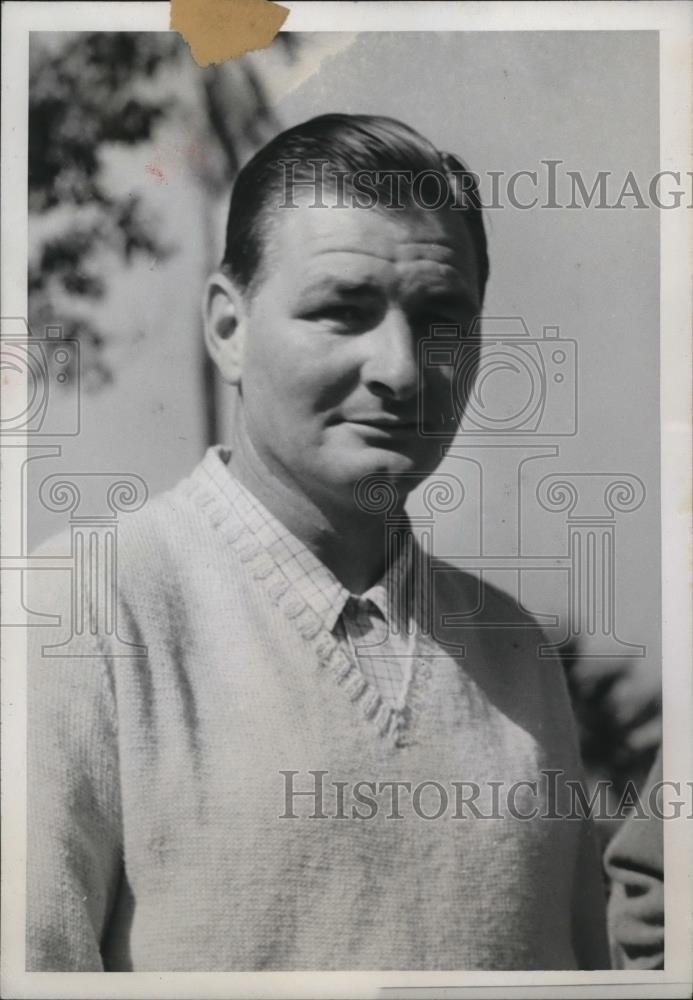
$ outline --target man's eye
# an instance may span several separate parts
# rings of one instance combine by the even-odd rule
[[[438,315],[430,313],[415,316],[410,319],[411,327],[417,337],[425,337],[430,336],[433,328],[437,326],[449,326],[452,321],[448,318]]]
[[[418,331],[426,334],[430,333],[431,329],[438,326],[457,327],[463,332],[465,328],[465,320],[462,314],[451,309],[449,310],[428,310],[416,316],[414,323]]]
[[[350,305],[333,305],[323,307],[317,310],[314,314],[314,318],[321,320],[325,320],[346,326],[358,326],[363,324],[366,319],[366,311],[361,307]]]

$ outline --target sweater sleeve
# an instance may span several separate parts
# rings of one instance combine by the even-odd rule
[[[607,932],[606,909],[607,895],[602,860],[602,854],[593,820],[587,815],[572,817],[572,805],[568,799],[562,802],[569,811],[565,822],[579,825],[572,890],[571,917],[573,948],[579,970],[609,970],[611,966]],[[558,724],[560,735],[569,745],[569,777],[586,788],[586,779],[580,753],[577,726],[562,663],[557,659],[546,661],[544,682],[550,703],[545,709],[554,726]],[[541,642],[547,643],[543,633],[540,629]]]
[[[593,822],[588,818],[568,822],[580,822],[581,826],[575,876],[572,911],[574,948],[579,970],[603,970],[611,968],[606,925],[606,893],[598,844]]]
[[[642,797],[645,807],[645,816],[627,818],[610,843],[605,854],[606,869],[611,881],[611,892],[608,908],[609,931],[615,967],[627,969],[664,969],[664,890],[663,867],[663,822],[651,811],[650,796],[653,789],[662,779],[662,760],[661,749],[649,776]]]
[[[46,656],[42,648],[62,640],[64,629],[36,627],[29,630],[27,704],[27,941],[26,966],[28,971],[102,971],[100,943],[116,894],[122,863],[120,798],[114,694],[107,657],[80,656],[78,647],[70,656]],[[41,611],[53,613],[62,595],[61,610],[65,611],[65,594],[53,591],[54,603],[42,602]]]

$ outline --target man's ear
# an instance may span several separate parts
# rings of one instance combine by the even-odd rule
[[[246,311],[244,297],[230,278],[221,271],[215,273],[208,279],[203,296],[203,321],[206,346],[224,381],[234,385],[240,385],[246,330]]]

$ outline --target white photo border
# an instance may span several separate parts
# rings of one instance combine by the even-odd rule
[[[2,994],[14,997],[376,997],[439,997],[512,996],[690,997],[693,960],[693,858],[690,821],[684,817],[665,823],[666,968],[660,972],[345,972],[323,973],[28,973],[24,971],[26,790],[25,741],[26,710],[24,629],[11,628],[3,636],[2,719]],[[690,289],[693,272],[693,238],[689,213],[685,207],[661,213],[660,301],[661,387],[661,466],[664,777],[671,781],[689,782],[693,757],[693,695],[690,552],[691,483],[691,413],[690,409],[691,327]],[[660,170],[681,170],[691,163],[693,9],[687,2],[645,2],[420,3],[283,3],[291,10],[283,31],[446,31],[657,30],[660,38]],[[167,31],[169,23],[169,3],[47,3],[17,2],[3,4],[2,169],[2,316],[26,316],[28,47],[30,31]],[[3,496],[2,530],[8,529],[12,504],[22,503],[22,497]]]

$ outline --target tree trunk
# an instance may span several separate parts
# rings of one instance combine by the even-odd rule
[[[201,365],[204,418],[204,430],[206,447],[219,443],[218,396],[217,374],[215,365],[208,353],[205,346],[204,335],[199,338],[200,349],[203,355]]]
[[[201,353],[200,366],[203,399],[205,443],[207,447],[220,443],[219,408],[219,378],[215,364],[207,351],[202,322],[200,322],[198,340]],[[202,278],[204,283],[218,266],[215,225],[218,208],[218,201],[211,192],[200,186],[202,220],[204,244],[206,251],[202,264],[203,270]]]

